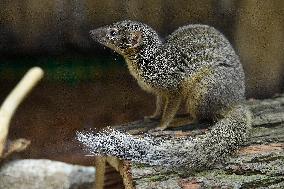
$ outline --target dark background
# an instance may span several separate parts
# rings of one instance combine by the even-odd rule
[[[224,33],[239,54],[246,73],[248,98],[267,98],[283,91],[284,82],[284,1],[280,0],[269,1],[255,0],[135,0],[131,1],[127,0],[0,0],[0,100],[3,101],[5,97],[27,70],[34,65],[41,66],[45,71],[45,77],[19,108],[11,123],[10,138],[24,137],[32,140],[32,146],[21,156],[31,158],[47,158],[82,164],[90,164],[92,159],[84,156],[77,143],[74,139],[75,132],[83,128],[99,128],[111,125],[123,123],[141,118],[147,114],[151,114],[154,109],[154,97],[141,90],[129,74],[122,58],[118,55],[111,51],[91,42],[88,35],[90,29],[121,20],[128,19],[142,21],[153,27],[164,37],[180,26],[195,23],[212,25]]]

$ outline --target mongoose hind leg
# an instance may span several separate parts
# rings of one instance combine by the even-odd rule
[[[163,130],[167,128],[168,128],[169,124],[170,124],[179,108],[182,98],[180,94],[179,94],[173,93],[175,94],[170,94],[166,97],[165,108],[163,112],[163,114],[159,125],[157,129],[159,130]]]
[[[154,115],[149,116],[145,116],[144,119],[149,120],[147,119],[153,120],[157,120],[161,119],[163,112],[165,108],[165,104],[166,100],[164,96],[162,95],[157,95],[156,98],[156,109],[154,113],[152,114]]]

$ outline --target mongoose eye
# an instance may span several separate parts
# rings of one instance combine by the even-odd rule
[[[110,32],[110,36],[114,36],[117,35],[117,31],[115,30],[111,30]]]

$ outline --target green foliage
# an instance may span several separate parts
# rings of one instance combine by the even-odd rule
[[[60,82],[76,83],[80,81],[92,81],[100,78],[105,75],[106,72],[113,70],[119,69],[124,66],[123,60],[119,57],[116,61],[114,58],[102,57],[23,57],[25,58],[2,59],[0,62],[0,79],[5,80],[13,80],[21,78],[26,71],[30,68],[34,66],[38,66],[44,69],[45,73],[45,81]]]

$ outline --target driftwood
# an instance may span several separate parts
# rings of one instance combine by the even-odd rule
[[[109,166],[105,166],[107,162],[118,170],[118,165],[124,169],[125,173],[120,171],[126,188],[149,189],[163,188],[167,189],[190,188],[284,188],[284,105],[284,95],[280,95],[274,98],[263,100],[248,100],[247,103],[254,115],[253,124],[252,135],[250,139],[233,157],[229,158],[226,162],[216,165],[214,169],[204,171],[196,173],[185,173],[174,172],[170,170],[166,170],[160,167],[155,167],[133,164],[130,168],[129,162],[123,161],[113,157],[98,157],[97,162],[104,158],[103,163],[97,163],[97,175],[106,169],[110,169]],[[205,133],[208,125],[188,125],[177,129],[160,132],[156,132],[157,136],[165,136],[178,137],[186,135],[194,136]],[[133,134],[139,134],[155,127],[158,124],[155,122],[142,120],[114,127],[125,130]],[[102,188],[102,181],[106,180],[105,187],[108,188],[108,184],[115,182],[108,180],[107,174],[105,179],[101,174],[96,188]]]
[[[5,158],[15,152],[23,151],[30,143],[31,142],[25,139],[16,139],[18,140],[12,141],[8,146],[6,142],[8,134],[10,123],[11,120],[15,112],[19,105],[22,101],[29,93],[33,88],[40,80],[43,76],[43,71],[42,69],[38,67],[33,67],[35,68],[30,69],[17,85],[11,92],[6,99],[5,99],[0,108],[0,160]]]

